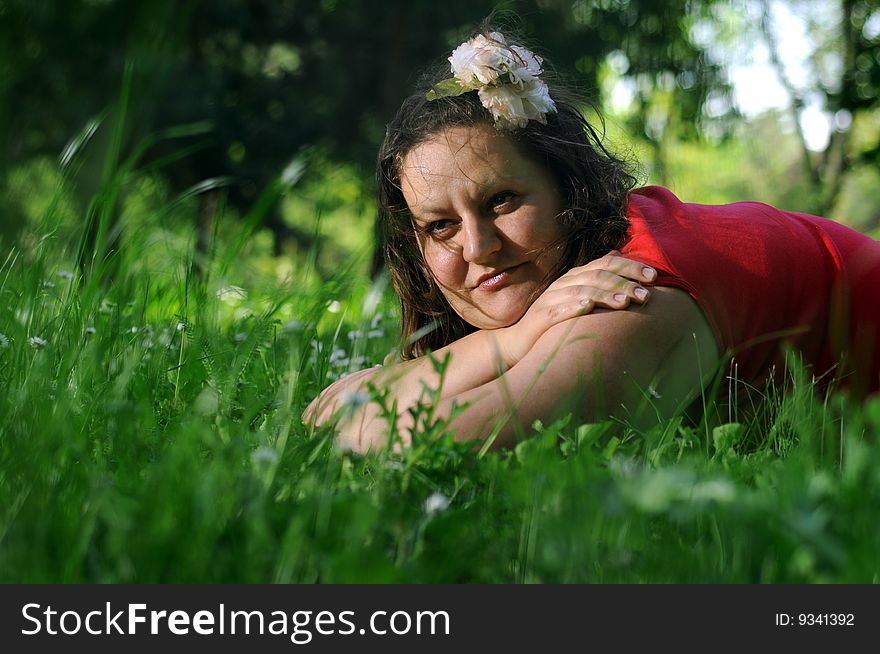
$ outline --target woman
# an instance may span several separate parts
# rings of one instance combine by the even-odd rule
[[[385,236],[384,251],[402,307],[403,361],[349,375],[324,391],[307,410],[306,418],[319,424],[343,413],[339,429],[343,443],[362,451],[386,445],[392,419],[406,442],[426,388],[434,389],[432,416],[446,418],[459,439],[491,439],[491,446],[511,446],[538,419],[547,422],[572,411],[584,422],[618,414],[638,424],[680,411],[700,395],[724,361],[747,385],[760,387],[783,368],[785,347],[794,347],[823,381],[835,376],[862,393],[880,387],[880,243],[825,219],[780,211],[755,202],[714,207],[685,204],[659,186],[633,190],[634,180],[622,162],[607,152],[585,119],[559,89],[550,89],[542,79],[542,58],[492,31],[463,43],[449,58],[454,75],[407,99],[388,129],[378,162],[379,201]],[[385,406],[346,402],[371,385],[385,393]],[[643,285],[654,283],[649,303]]]

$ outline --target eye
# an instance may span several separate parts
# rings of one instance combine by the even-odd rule
[[[439,219],[429,223],[423,227],[423,231],[430,236],[440,238],[450,235],[454,227],[454,221],[447,219]]]
[[[489,203],[490,207],[495,208],[501,208],[508,204],[512,204],[517,199],[518,195],[511,191],[504,191],[497,193],[490,198]]]

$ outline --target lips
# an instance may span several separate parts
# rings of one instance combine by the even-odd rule
[[[518,264],[504,269],[497,269],[494,271],[484,274],[477,278],[474,288],[479,288],[490,289],[495,287],[505,281],[514,270],[518,268],[521,264]]]

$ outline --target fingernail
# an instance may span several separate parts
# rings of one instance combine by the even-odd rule
[[[646,278],[650,280],[653,279],[656,275],[656,270],[650,267],[643,267],[643,274]]]
[[[627,297],[625,294],[619,293],[617,293],[613,295],[613,299],[618,302],[622,302],[626,301]]]
[[[636,297],[640,300],[644,300],[647,296],[649,292],[645,289],[641,287],[638,287],[640,288],[635,289],[634,293]]]

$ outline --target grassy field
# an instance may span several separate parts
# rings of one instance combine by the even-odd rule
[[[537,583],[576,582],[877,582],[880,578],[880,450],[880,400],[855,405],[842,396],[816,397],[808,380],[794,373],[792,387],[767,400],[773,408],[766,421],[737,420],[693,425],[679,417],[639,433],[620,423],[535,425],[535,435],[511,452],[481,456],[432,425],[407,451],[364,457],[337,448],[331,433],[309,429],[300,419],[303,408],[329,381],[348,371],[380,362],[393,347],[397,328],[394,299],[381,283],[371,287],[355,264],[321,280],[307,254],[292,268],[258,266],[251,236],[221,225],[203,277],[194,276],[192,238],[164,226],[169,212],[145,209],[129,198],[122,247],[106,271],[97,260],[82,273],[75,265],[79,228],[63,227],[64,204],[49,197],[42,209],[43,223],[19,244],[3,243],[0,259],[0,582],[196,583],[271,582]]]

